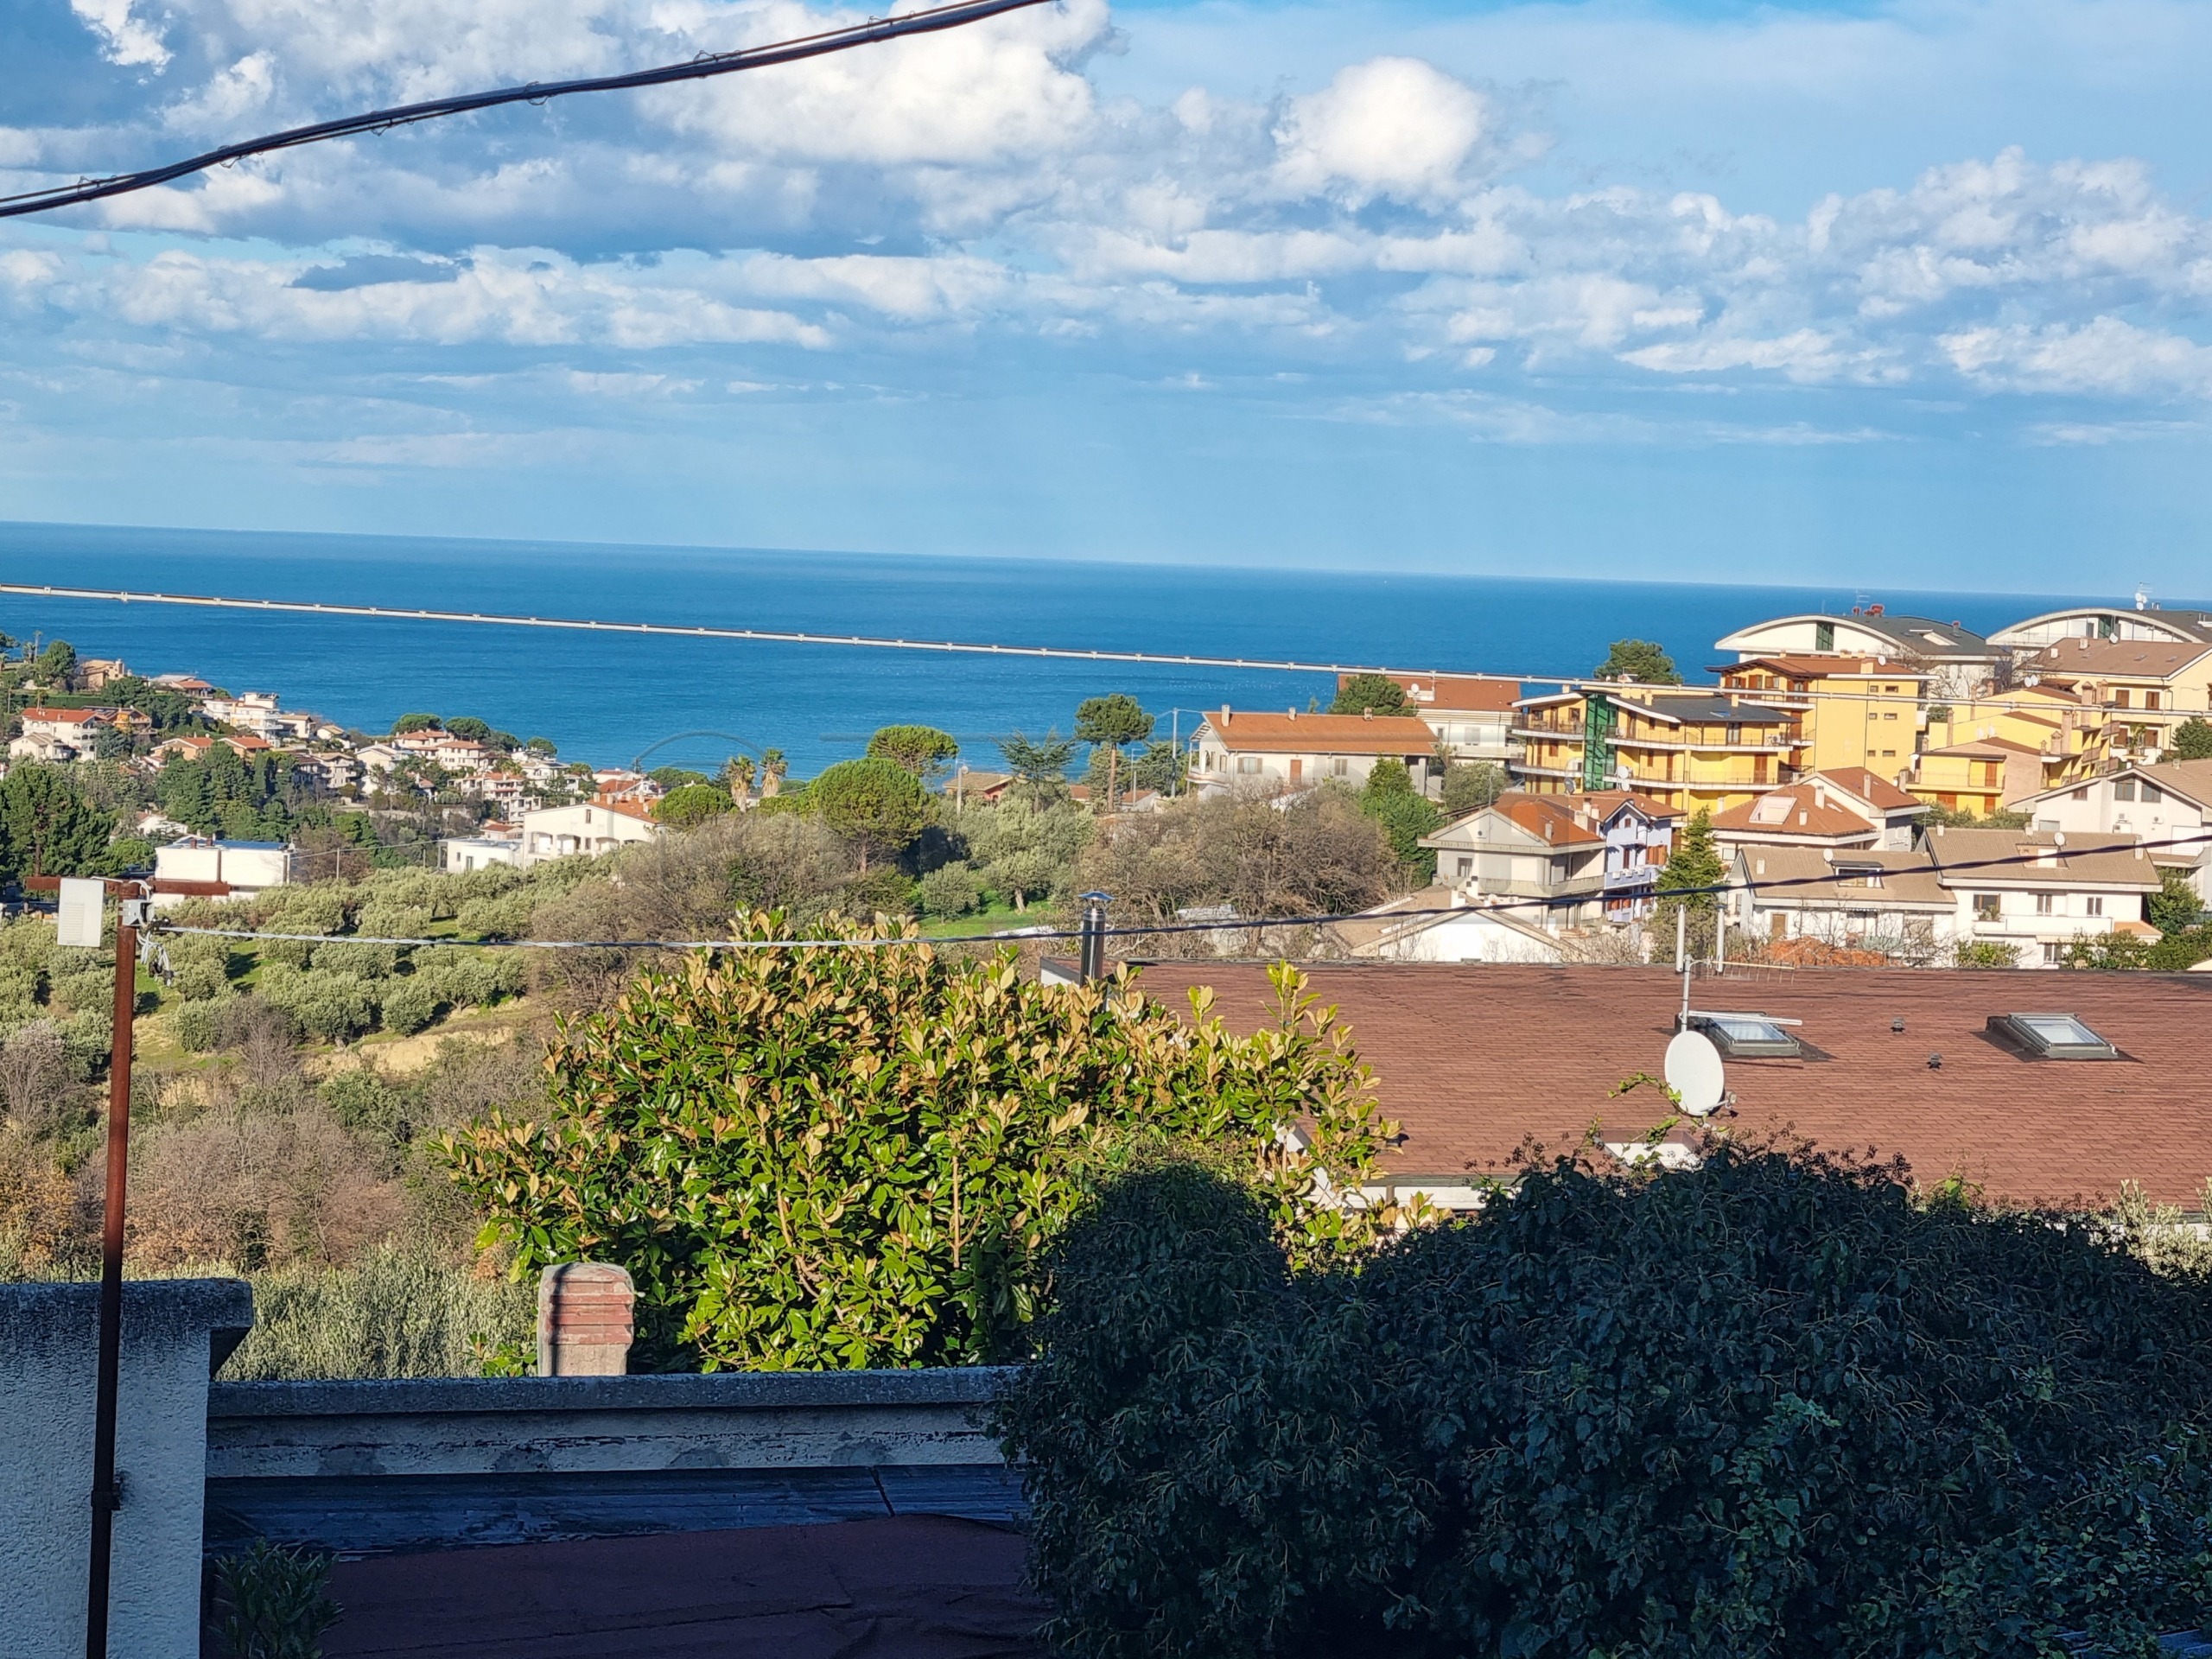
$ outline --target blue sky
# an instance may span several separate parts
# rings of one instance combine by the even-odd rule
[[[48,220],[0,223],[0,518],[1571,575],[2203,594],[2212,512],[2212,164],[2202,105],[2212,8],[2167,0],[1915,0],[1888,5],[1063,3],[952,34],[684,89],[512,111],[303,152]],[[308,118],[484,85],[609,71],[807,32],[845,14],[764,0],[14,0],[0,14],[0,189],[128,166]]]

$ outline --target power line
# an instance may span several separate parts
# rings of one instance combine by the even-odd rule
[[[45,584],[0,583],[0,594],[258,612],[694,639],[1161,666],[1341,675],[1363,673],[1414,678],[1437,678],[1445,671],[1384,667],[1377,664],[1003,644],[701,625],[680,625],[211,595],[183,594]],[[1910,696],[1747,687],[1669,686],[1609,681],[1594,677],[1488,672],[1451,676],[1591,691],[1653,691],[1681,694],[1709,693],[1753,709],[1774,709],[1804,701],[1896,704]],[[1975,709],[2053,712],[2068,706],[1999,695],[1927,697]],[[2120,709],[2119,715],[2164,717],[2188,711],[2173,709]],[[1896,671],[1902,678],[1914,672],[1901,665]],[[1578,737],[1577,732],[1539,734]]]
[[[189,158],[136,172],[80,180],[73,185],[0,199],[0,218],[22,216],[138,191],[252,156],[516,103],[536,104],[582,93],[631,90],[705,79],[825,55],[874,42],[948,29],[1026,7],[1044,0],[961,0],[956,3],[769,45],[721,54],[703,54],[690,61],[608,76],[537,83],[416,103],[298,127],[227,145]]]

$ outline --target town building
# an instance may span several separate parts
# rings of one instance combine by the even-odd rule
[[[2187,869],[2200,895],[2212,901],[2212,760],[2171,762],[2155,766],[2129,764],[2113,772],[2016,802],[2037,831],[2063,833],[2071,839],[2087,836],[2139,836],[2161,868]]]
[[[1798,747],[1796,714],[1765,701],[1764,694],[1586,681],[1558,693],[1522,699],[1515,734],[1524,751],[1515,769],[1521,789],[1539,794],[1622,789],[1681,812],[1721,811],[1746,803],[1788,778],[1789,758]]]
[[[1394,899],[1351,918],[1329,925],[1325,931],[1329,944],[1354,958],[1400,962],[1557,963],[1562,959],[1563,949],[1553,933],[1515,908],[1476,901],[1457,887],[1431,887]]]
[[[116,728],[116,710],[95,709],[65,709],[35,704],[21,712],[22,734],[10,741],[10,759],[63,764],[93,754],[99,732]]]
[[[1535,794],[1516,791],[1422,838],[1420,845],[1436,853],[1438,881],[1479,905],[1511,901],[1520,919],[1549,932],[1601,923],[1627,924],[1650,913],[1659,872],[1670,855],[1680,813],[1623,791],[1592,791],[1571,795]]]
[[[1997,673],[2008,653],[1957,622],[1888,613],[1881,604],[1857,607],[1846,617],[1812,613],[1775,618],[1734,631],[1716,641],[1716,650],[1736,652],[1741,659],[1775,656],[1834,655],[1861,658],[1875,658],[1918,668],[1926,675],[1931,696],[1967,696]]]
[[[1513,738],[1516,707],[1523,692],[1520,681],[1493,676],[1452,674],[1390,674],[1383,676],[1401,686],[1413,713],[1429,726],[1440,750],[1452,761],[1463,763],[1485,762],[1508,767],[1520,752]],[[1354,676],[1339,674],[1339,690]]]
[[[2042,791],[2045,779],[2045,757],[2040,750],[2016,740],[2001,737],[1983,737],[1926,750],[1916,757],[1907,783],[1908,791],[1922,801],[1950,810],[1965,810],[1984,818],[2006,809],[2007,803]]]
[[[126,663],[120,659],[79,658],[72,677],[83,690],[97,692],[118,681],[130,677]]]
[[[1731,880],[1737,886],[1725,904],[1731,926],[1751,939],[1770,944],[1806,938],[1830,946],[1872,951],[1896,962],[1924,965],[1944,960],[1957,938],[1958,899],[1944,887],[1935,862],[1923,851],[1860,846],[1841,848],[1802,843],[1738,843],[1732,849]]]
[[[275,693],[248,691],[233,697],[213,694],[201,696],[198,706],[204,717],[222,725],[272,740],[283,734],[278,697]]]
[[[2097,762],[2112,765],[2128,759],[2150,760],[2170,746],[2171,730],[2190,716],[2212,713],[2212,641],[2094,640],[2076,636],[2018,658],[2015,671],[2023,683],[2047,693],[2065,695],[2096,728]]]
[[[442,838],[439,842],[440,868],[447,873],[458,874],[495,866],[522,868],[524,862],[522,839],[487,834],[480,836]]]
[[[1715,840],[1724,847],[1748,845],[1910,849],[1927,804],[1865,767],[1820,771],[1797,782],[1772,790],[1746,804],[1714,816],[1712,825]]]
[[[1878,657],[1775,655],[1752,658],[1714,669],[1726,690],[1759,693],[1758,702],[1790,711],[1792,747],[1785,762],[1790,776],[1847,767],[1864,767],[1895,782],[1909,769],[1919,741],[1927,674],[1917,667]]]
[[[2075,940],[2117,930],[2156,935],[2144,920],[2144,900],[2162,887],[2162,870],[2133,836],[2067,836],[2063,831],[1948,829],[1938,824],[1922,843],[1956,902],[1954,932],[1957,938],[2008,944],[2017,948],[2022,967],[2060,964]]]
[[[663,831],[646,809],[632,802],[598,798],[576,804],[539,809],[523,813],[520,826],[521,866],[526,868],[553,859],[581,855],[597,856],[631,844],[653,840]]]
[[[1235,711],[1226,706],[1208,714],[1191,740],[1190,785],[1199,794],[1297,791],[1332,779],[1356,787],[1363,784],[1377,761],[1388,759],[1404,763],[1416,791],[1432,793],[1443,772],[1436,759],[1437,737],[1426,722],[1417,717]]]
[[[2201,613],[2168,612],[2151,608],[2145,595],[2133,608],[2092,606],[2075,607],[2038,614],[1996,631],[1988,638],[1991,645],[2015,651],[2037,651],[2062,639],[2082,638],[2107,640],[2147,640],[2212,643],[2212,617]]]

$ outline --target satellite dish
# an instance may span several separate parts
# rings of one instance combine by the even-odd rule
[[[1686,1029],[1671,1039],[1665,1055],[1664,1074],[1667,1084],[1679,1096],[1682,1110],[1700,1118],[1714,1112],[1724,1100],[1724,1066],[1717,1046],[1701,1033]]]

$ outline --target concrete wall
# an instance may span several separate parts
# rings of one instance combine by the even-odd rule
[[[979,1417],[1003,1372],[981,1368],[906,1371],[218,1384],[209,1401],[207,1476],[211,1548],[230,1548],[254,1535],[338,1549],[392,1549],[834,1520],[889,1513],[938,1513],[1001,1521],[1020,1511],[1019,1485]]]
[[[124,1498],[114,1524],[109,1651],[132,1659],[194,1659],[199,1652],[206,1408],[211,1370],[251,1325],[251,1291],[242,1281],[138,1281],[125,1285],[118,1444]],[[62,1659],[84,1653],[99,1287],[89,1284],[0,1284],[0,1637],[9,1659]]]

